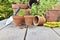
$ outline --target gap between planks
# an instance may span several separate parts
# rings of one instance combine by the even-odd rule
[[[52,28],[51,29],[60,37],[60,34]]]
[[[24,36],[24,40],[26,40],[27,33],[28,29],[28,25],[26,25],[26,31]]]
[[[26,38],[28,31],[28,26],[26,24],[26,31],[24,36],[24,40],[26,40]],[[60,38],[60,34],[57,32],[52,28],[50,29],[54,31],[52,32],[55,32]]]

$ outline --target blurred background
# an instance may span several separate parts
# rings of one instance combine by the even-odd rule
[[[0,0],[0,20],[2,20],[8,18],[12,15],[13,15],[12,4],[13,3],[8,0]]]

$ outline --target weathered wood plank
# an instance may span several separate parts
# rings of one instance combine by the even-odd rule
[[[54,31],[49,28],[43,27],[32,27],[34,28],[29,28],[27,34],[26,40],[60,40],[60,38]]]
[[[15,26],[13,23],[9,25],[5,28],[1,30],[0,31],[0,40],[24,40],[24,37],[26,29],[24,27],[26,26],[22,26],[19,27]],[[3,20],[2,22],[0,21],[0,27],[1,27],[5,24]],[[23,29],[20,29],[20,27],[22,28],[23,27]],[[2,23],[2,26],[1,24]]]
[[[58,34],[60,37],[60,28],[54,28],[54,29]]]

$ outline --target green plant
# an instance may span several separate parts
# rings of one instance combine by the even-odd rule
[[[27,4],[28,2],[28,0],[22,0],[23,5],[24,4]]]
[[[26,12],[25,9],[18,12],[19,17],[20,16],[24,16]]]
[[[11,7],[11,3],[12,4],[10,1],[6,0],[0,0],[0,20],[2,20],[8,18],[13,15],[13,11]]]
[[[32,9],[30,13],[33,15],[37,14],[38,15],[42,16],[49,10],[47,9],[51,9],[57,2],[57,0],[36,0],[40,2],[39,3],[37,6],[37,4],[33,4],[31,9]]]
[[[37,11],[36,6],[37,8],[37,4],[33,3],[31,9],[30,14],[32,15],[36,15]]]
[[[40,15],[41,16],[45,14],[48,10],[49,9],[51,9],[57,2],[57,0],[40,0],[40,4],[38,6],[37,4],[38,11],[37,9],[38,15]]]
[[[8,0],[13,3],[24,4],[28,3],[28,0]]]

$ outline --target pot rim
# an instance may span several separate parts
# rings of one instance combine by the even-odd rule
[[[36,22],[38,23],[34,22],[37,20],[33,19],[33,23],[36,27],[39,23],[40,18],[39,20],[40,15],[39,17],[39,15],[35,15],[35,17],[38,17],[38,22]],[[34,20],[35,20],[35,21],[34,21]]]
[[[26,15],[23,17],[35,17],[32,15]]]

